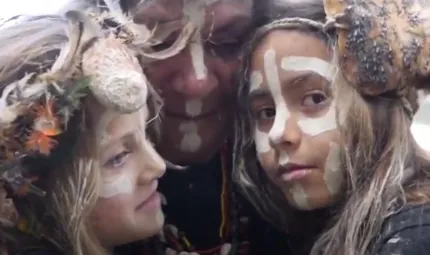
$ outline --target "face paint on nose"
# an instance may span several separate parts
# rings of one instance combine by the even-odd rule
[[[205,64],[204,57],[204,51],[203,44],[201,36],[201,29],[204,24],[206,14],[205,9],[206,5],[210,4],[215,1],[213,0],[200,1],[184,0],[183,11],[184,18],[188,19],[192,23],[196,29],[189,45],[189,48],[193,67],[195,74],[197,80],[204,80],[207,76],[207,68]]]
[[[274,143],[279,143],[282,139],[286,123],[290,116],[290,113],[288,109],[284,98],[283,97],[278,71],[278,67],[276,63],[276,53],[274,49],[270,49],[265,52],[264,57],[264,68],[267,81],[269,89],[273,97],[276,107],[276,113],[274,122],[272,127],[269,133],[269,139]]]

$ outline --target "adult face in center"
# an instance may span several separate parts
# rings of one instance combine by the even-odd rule
[[[145,66],[144,70],[151,83],[164,100],[161,140],[157,144],[158,151],[167,159],[178,164],[187,164],[205,162],[213,157],[231,133],[232,125],[232,101],[236,86],[232,80],[233,74],[238,66],[240,49],[248,31],[252,27],[251,9],[251,0],[148,0],[139,4],[133,14],[135,23],[145,24],[150,29],[160,24],[173,21],[192,21],[197,29],[187,47],[178,54],[170,58],[157,61]],[[167,38],[163,43],[153,48],[158,51],[165,49],[172,45],[179,34],[179,30]]]

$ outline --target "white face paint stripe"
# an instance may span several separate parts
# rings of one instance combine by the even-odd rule
[[[290,190],[290,194],[292,194],[294,200],[298,208],[302,209],[306,209],[305,210],[310,208],[307,195],[304,189],[300,183],[295,182],[291,188]]]
[[[328,111],[326,114],[320,117],[314,118],[310,118],[303,116],[301,118],[298,122],[298,124],[302,131],[304,133],[311,136],[315,136],[325,132],[337,129],[336,116],[336,112],[335,107],[333,102],[332,102]]]
[[[194,25],[196,29],[190,43],[189,47],[192,63],[197,80],[204,80],[207,76],[207,68],[204,61],[204,52],[202,40],[201,35],[201,29],[204,23],[205,15],[205,6],[211,3],[211,1],[190,1],[184,0],[183,11],[184,18],[188,19]]]
[[[198,133],[198,127],[196,123],[192,122],[185,122],[180,124],[179,129],[179,131],[184,134],[183,135],[180,145],[180,150],[183,152],[196,152],[200,147],[202,142],[201,138]]]
[[[278,71],[278,66],[276,62],[276,52],[272,49],[270,49],[265,52],[264,57],[264,67],[266,79],[270,90],[273,96],[276,107],[276,114],[274,122],[272,127],[269,133],[269,139],[275,143],[279,143],[282,138],[284,132],[284,128],[286,123],[290,116],[286,103],[283,97]]]
[[[269,142],[269,138],[267,133],[265,132],[261,132],[256,126],[255,135],[256,151],[259,153],[266,153],[270,151],[271,147]]]
[[[102,188],[102,191],[99,196],[105,198],[110,198],[117,195],[122,194],[129,194],[133,192],[133,185],[128,175],[124,174],[123,174],[111,182],[104,181]]]
[[[279,158],[278,163],[280,166],[283,166],[289,163],[290,159],[287,153],[283,150],[281,150],[279,154]]]
[[[194,99],[192,100],[187,100],[185,104],[185,108],[187,115],[191,117],[195,117],[201,114],[203,106],[202,100],[200,99]]]
[[[261,86],[263,82],[263,77],[261,72],[259,71],[253,71],[250,77],[250,92],[251,92],[261,87]]]
[[[281,61],[281,68],[286,71],[311,71],[316,73],[325,78],[329,81],[332,81],[335,73],[334,70],[334,66],[324,60],[318,58],[312,57],[292,56],[284,57]]]

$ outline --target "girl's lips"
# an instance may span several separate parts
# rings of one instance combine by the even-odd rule
[[[298,170],[290,172],[285,173],[280,176],[280,179],[285,182],[297,181],[309,175],[313,170],[311,169],[301,169],[303,170]]]
[[[140,211],[142,210],[146,211],[155,209],[160,207],[161,205],[161,200],[160,193],[156,191],[157,192],[154,192],[144,201],[136,207],[136,211]]]
[[[156,207],[161,205],[161,200],[160,195],[157,191],[158,184],[158,180],[155,180],[151,185],[151,187],[149,187],[149,193],[143,201],[138,205],[137,204],[136,210],[144,210],[156,208]]]
[[[306,165],[291,163],[286,164],[280,167],[277,174],[279,179],[285,182],[289,182],[298,180],[303,178],[309,175],[312,171],[316,169],[316,167],[311,165]]]

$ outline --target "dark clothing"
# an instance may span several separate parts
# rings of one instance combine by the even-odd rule
[[[381,234],[381,237],[376,245],[374,255],[390,255],[394,254],[399,255],[425,255],[430,254],[430,205],[424,205],[408,206],[396,214],[388,218],[384,224],[383,230]]]
[[[174,247],[174,242],[167,240],[168,246],[175,250],[196,251],[201,255],[220,254],[221,245],[231,243],[232,237],[232,212],[237,211],[238,226],[236,231],[240,245],[236,253],[241,255],[254,254],[258,255],[273,254],[282,254],[289,255],[284,236],[273,229],[266,222],[262,220],[251,206],[238,193],[234,192],[235,199],[232,203],[232,189],[225,190],[229,202],[227,212],[226,233],[223,238],[220,237],[221,215],[221,196],[223,184],[223,171],[226,171],[227,180],[231,188],[231,161],[229,157],[226,161],[221,153],[210,162],[206,164],[192,166],[185,170],[168,170],[160,182],[160,191],[165,196],[167,203],[163,208],[166,215],[166,224],[179,232],[179,238],[184,237],[190,243],[190,247],[183,243],[179,249]],[[228,162],[223,168],[222,162]]]

